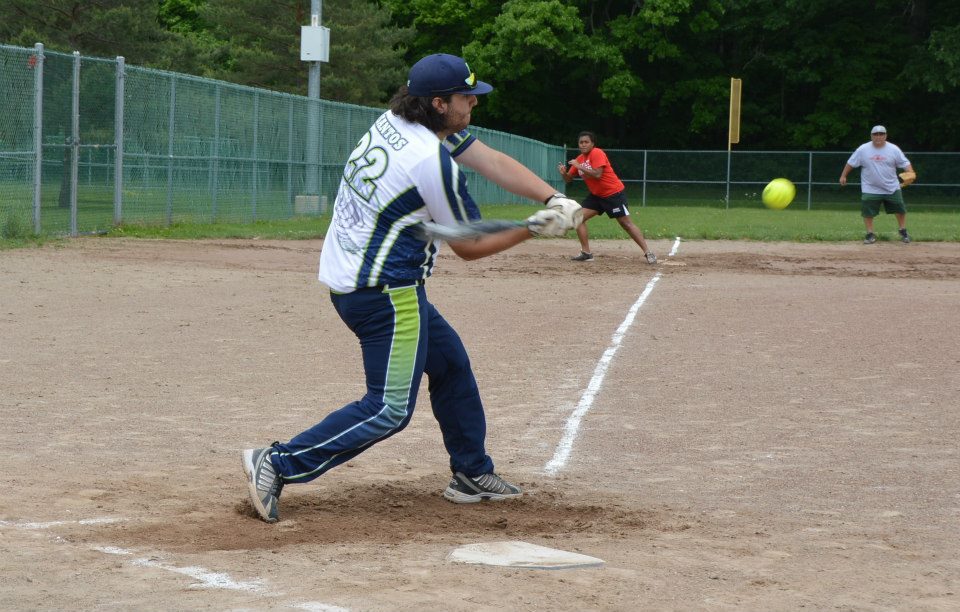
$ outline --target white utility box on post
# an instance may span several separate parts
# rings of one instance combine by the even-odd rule
[[[301,26],[301,61],[324,62],[329,62],[330,32],[328,27],[312,26]]]

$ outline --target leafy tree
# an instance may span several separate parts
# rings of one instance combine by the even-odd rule
[[[461,54],[464,47],[475,39],[477,29],[493,21],[501,13],[503,0],[381,0],[381,4],[389,8],[396,23],[413,29],[414,33],[408,46],[407,61],[411,64],[426,55],[434,53],[449,53],[457,55]]]
[[[157,19],[157,0],[101,0],[97,2],[85,2],[74,0],[46,0],[41,3],[34,0],[4,0],[0,5],[0,39],[14,45],[29,46],[41,41],[49,49],[65,52],[79,51],[84,54],[111,57],[122,55],[131,63],[149,65],[162,54],[165,42],[170,38]]]
[[[956,148],[960,143],[960,106],[953,104],[960,82],[960,4],[943,0],[885,0],[841,3],[825,0],[532,0],[524,1],[382,0],[393,7],[397,21],[418,29],[407,63],[429,52],[444,51],[464,54],[481,77],[492,81],[497,89],[474,113],[479,123],[555,142],[569,141],[579,129],[592,128],[600,132],[606,146],[687,147],[722,148],[726,143],[730,76],[744,79],[742,148],[846,148],[860,141],[869,124],[898,121],[898,142],[930,148]]]
[[[207,4],[206,0],[159,0],[159,20],[167,30],[177,32],[192,33],[209,30],[211,26],[201,16],[201,10]]]
[[[955,104],[960,94],[960,6],[956,2],[939,0],[920,0],[907,4],[905,12],[914,46],[905,59],[898,85],[910,87],[889,108],[890,116],[902,121],[919,148],[957,151],[960,147],[960,105]]]
[[[897,57],[907,42],[897,29],[890,27],[886,13],[880,8],[864,11],[862,6],[818,0],[775,2],[771,0],[740,0],[729,3],[721,34],[726,47],[721,68],[744,80],[742,144],[744,148],[804,148],[847,147],[847,140],[855,140],[878,121],[875,110],[898,94],[894,80],[898,71]]]
[[[476,112],[477,118],[495,117],[494,126],[525,125],[527,133],[557,141],[561,136],[559,128],[564,116],[582,96],[583,90],[593,90],[602,82],[600,76],[590,71],[594,63],[585,61],[583,45],[577,42],[584,40],[584,25],[575,7],[565,6],[558,0],[505,1],[502,13],[492,21],[477,28],[474,41],[467,44],[461,53],[470,60],[472,68],[482,77],[493,81],[495,88]],[[562,82],[570,83],[583,82],[582,90],[566,87]]]
[[[877,2],[839,4],[825,0],[775,2],[766,0],[729,1],[722,32],[735,46],[724,53],[724,62],[731,74],[740,73],[744,79],[744,145],[751,148],[849,148],[864,141],[871,124],[886,123],[902,146],[930,148],[957,147],[956,106],[944,92],[956,93],[956,81],[950,83],[949,56],[960,60],[960,49],[938,48],[942,55],[924,53],[939,36],[931,34],[930,24],[956,24],[959,11],[952,2],[883,0]],[[934,132],[923,126],[939,122]],[[941,27],[940,31],[949,38],[949,28]]]
[[[912,77],[911,82],[922,87],[928,91],[942,93],[953,90],[960,86],[960,24],[949,27],[934,30],[919,51],[917,60],[912,62],[911,70],[907,75]]]
[[[614,3],[619,11],[613,12],[608,4],[602,12],[595,3],[590,2],[591,43],[597,45],[607,40],[624,54],[620,81],[628,74],[634,75],[637,84],[629,91],[623,90],[624,99],[610,107],[603,124],[608,134],[638,137],[642,133],[642,146],[663,147],[669,142],[685,142],[689,144],[710,136],[721,112],[725,123],[727,78],[720,69],[717,53],[704,44],[714,39],[719,31],[724,9],[717,0],[655,0],[648,2]],[[604,95],[604,102],[610,103],[611,95]]]
[[[716,28],[719,7],[714,0],[649,0],[645,3],[548,0],[529,1],[509,0],[502,4],[502,12],[490,23],[475,29],[475,40],[464,47],[464,53],[478,58],[477,70],[496,75],[496,83],[503,92],[492,94],[488,107],[477,115],[489,114],[501,128],[520,123],[535,131],[535,136],[555,142],[570,141],[580,129],[591,128],[608,134],[633,135],[647,123],[649,106],[657,104],[661,67],[682,60],[685,53],[678,43],[688,31]],[[614,145],[619,137],[603,141]]]
[[[218,38],[211,23],[204,18],[203,13],[208,0],[160,0],[158,18],[161,24],[170,33],[170,41],[154,66],[201,76],[212,77],[220,76],[228,62],[227,41]]]
[[[230,81],[306,95],[308,72],[306,65],[300,61],[300,28],[310,20],[310,2],[303,0],[268,2],[261,0],[208,0],[199,10],[200,17],[211,25],[215,37],[225,42],[225,52],[217,66],[208,66],[213,75]],[[330,62],[323,65],[321,94],[325,98],[367,105],[380,105],[404,80],[406,72],[403,57],[405,41],[413,34],[410,30],[394,26],[389,11],[367,0],[325,0],[322,23],[331,30]]]
[[[553,142],[571,142],[580,129],[594,129],[607,147],[724,148],[726,143],[729,77],[744,79],[741,148],[847,149],[862,142],[869,126],[880,122],[890,127],[894,141],[909,149],[958,150],[960,142],[960,4],[953,0],[888,0],[839,2],[824,0],[324,0],[323,22],[331,31],[331,61],[322,68],[322,95],[326,98],[380,106],[404,79],[409,66],[426,53],[447,52],[463,55],[479,75],[497,88],[474,112],[478,124]],[[131,64],[152,66],[302,94],[306,92],[307,69],[299,59],[299,27],[309,22],[308,0],[101,0],[97,2],[4,0],[0,4],[0,41],[25,47],[39,41],[56,50],[108,57],[124,55]]]
[[[325,25],[331,29],[330,62],[322,66],[322,83],[321,94],[326,98],[368,105],[380,105],[391,97],[398,87],[406,81],[408,67],[404,59],[407,43],[414,34],[413,29],[394,26],[388,9],[377,7],[374,3],[360,0],[327,0],[323,14]]]
[[[306,93],[306,69],[299,60],[298,38],[301,25],[309,22],[309,3],[302,0],[284,0],[273,2],[258,0],[208,0],[198,8],[201,18],[210,25],[215,38],[223,43],[223,52],[218,65],[208,67],[214,76],[238,83],[278,90]]]

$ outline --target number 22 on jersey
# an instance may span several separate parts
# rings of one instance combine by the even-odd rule
[[[368,202],[372,199],[377,189],[376,180],[382,176],[386,170],[388,163],[388,154],[381,146],[371,146],[371,133],[367,132],[363,136],[347,161],[344,170],[344,178],[353,191]]]

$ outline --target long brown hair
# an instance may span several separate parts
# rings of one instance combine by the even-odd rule
[[[442,131],[446,126],[446,118],[432,106],[432,98],[439,97],[448,103],[452,96],[413,96],[409,94],[406,85],[402,85],[389,102],[390,110],[395,114],[411,122],[420,123],[433,132]]]

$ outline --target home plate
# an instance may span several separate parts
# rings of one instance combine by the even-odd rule
[[[585,555],[559,550],[519,541],[480,543],[462,546],[451,552],[447,559],[454,562],[535,569],[565,569],[595,567],[601,567],[605,564],[603,560]]]

